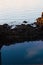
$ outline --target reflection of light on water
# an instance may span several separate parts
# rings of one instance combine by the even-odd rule
[[[43,41],[33,41],[31,42],[32,41],[28,42],[20,43],[8,46],[3,46],[1,51],[2,55],[2,63],[5,63],[5,65],[7,64],[7,62],[11,65],[11,63],[15,63],[14,64],[17,62],[18,63],[43,63]],[[12,60],[13,60],[13,61],[12,62]]]
[[[40,53],[41,50],[43,50],[43,41],[39,41],[39,43],[37,40],[36,42],[32,42],[32,44],[34,44],[33,48],[32,45],[30,49],[29,47],[26,51],[27,54],[26,55],[27,58],[31,58],[36,55]],[[35,45],[35,43],[36,43],[36,44]]]
[[[27,56],[25,57],[31,58],[38,53],[38,51],[33,49],[31,51],[30,49],[27,53]]]

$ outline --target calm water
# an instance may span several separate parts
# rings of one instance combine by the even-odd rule
[[[39,64],[43,63],[43,41],[35,41],[31,42],[32,41],[28,42],[18,43],[8,46],[3,46],[1,50],[1,57],[2,65],[9,65],[22,64]]]
[[[42,10],[38,9],[40,10],[28,10],[30,9],[26,10],[10,10],[10,9],[6,11],[0,11],[0,24],[4,24],[5,23],[17,25],[17,24],[21,24],[24,20],[28,21],[28,23],[32,23],[36,21],[36,18],[40,17],[41,15]]]

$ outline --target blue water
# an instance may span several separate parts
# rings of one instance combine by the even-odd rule
[[[9,46],[3,46],[1,50],[1,57],[2,65],[9,65],[22,64],[43,64],[43,41],[31,41],[33,42],[29,41],[31,42],[26,42],[13,44]]]

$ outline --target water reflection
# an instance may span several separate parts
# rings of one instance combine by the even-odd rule
[[[1,65],[1,49],[0,51],[0,65]]]
[[[2,65],[9,65],[22,64],[38,64],[36,63],[42,64],[43,62],[43,41],[34,41],[32,42],[28,42],[20,43],[8,46],[3,46],[1,51],[2,61]]]

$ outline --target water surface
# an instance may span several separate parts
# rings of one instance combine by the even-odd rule
[[[29,9],[27,10],[10,10],[10,9],[6,11],[0,11],[0,24],[4,24],[5,23],[17,25],[20,24],[25,20],[29,23],[32,23],[36,21],[36,18],[40,17],[41,15],[42,10],[38,9],[40,10],[32,10],[34,9],[30,10]]]
[[[22,64],[43,64],[43,41],[36,41],[30,42],[32,41],[28,42],[18,43],[8,46],[3,46],[1,50],[1,55],[2,65],[9,65]]]

